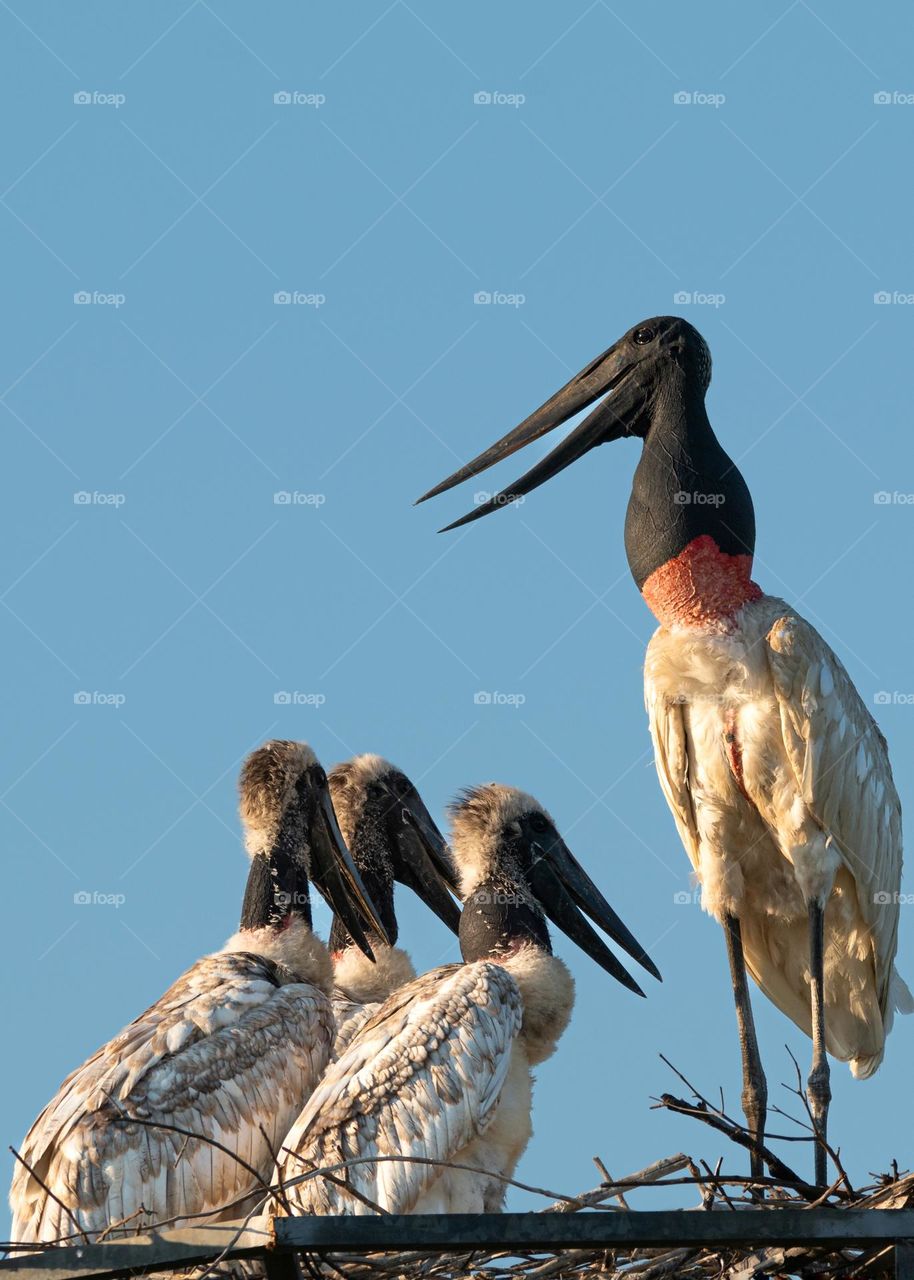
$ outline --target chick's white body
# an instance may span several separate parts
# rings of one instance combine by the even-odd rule
[[[366,1214],[378,1207],[387,1212],[496,1212],[503,1204],[506,1185],[531,1136],[532,1066],[550,1056],[569,1018],[573,1002],[573,982],[562,960],[527,946],[497,963],[487,961],[440,967],[398,989],[364,1024],[323,1078],[285,1142],[279,1169],[294,1212]],[[321,1167],[346,1178],[358,1195],[317,1175],[295,1183],[295,1178]],[[474,1166],[471,1170],[448,1168],[452,1164]]]
[[[334,1029],[330,999],[330,956],[302,922],[296,921],[281,935],[267,929],[237,933],[222,950],[199,960],[152,1006],[70,1075],[33,1125],[21,1147],[11,1190],[15,1242],[48,1242],[83,1232],[92,1235],[122,1223],[121,1234],[134,1234],[155,1223],[194,1217],[195,1224],[243,1215],[269,1175],[281,1141],[330,1060]]]

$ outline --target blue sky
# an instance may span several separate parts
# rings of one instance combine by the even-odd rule
[[[385,753],[413,776],[436,815],[457,787],[495,777],[535,792],[666,975],[639,1002],[560,941],[578,980],[578,1010],[555,1058],[538,1071],[534,1137],[518,1175],[567,1193],[595,1184],[594,1154],[619,1176],[681,1148],[714,1161],[722,1145],[696,1126],[649,1110],[650,1097],[676,1085],[658,1053],[738,1111],[739,1063],[723,937],[690,897],[689,866],[655,780],[642,701],[641,661],[653,622],[628,576],[621,535],[636,446],[599,451],[517,507],[447,538],[434,530],[469,507],[473,488],[413,510],[412,499],[517,421],[639,318],[676,311],[697,325],[714,351],[711,420],[753,489],[758,523],[757,580],[796,605],[833,643],[888,736],[903,803],[913,806],[914,724],[909,553],[914,506],[909,397],[914,288],[910,254],[911,144],[914,115],[911,8],[797,1],[756,8],[608,2],[337,5],[178,0],[139,5],[14,0],[0,9],[4,54],[3,242],[7,329],[0,353],[5,461],[0,625],[6,657],[0,761],[0,834],[5,852],[5,1142],[16,1142],[64,1076],[235,927],[246,868],[236,825],[235,776],[244,753],[269,735],[306,738],[327,765],[359,750]],[[906,1157],[913,1022],[897,1024],[878,1077],[858,1084],[836,1063],[831,1127],[853,1178]],[[754,1003],[774,1101],[791,1073],[785,1042],[807,1068],[810,1044],[758,995]],[[456,956],[439,923],[404,900],[403,934],[421,968]],[[899,968],[914,980],[913,910],[902,906]],[[513,479],[516,461],[475,488]]]

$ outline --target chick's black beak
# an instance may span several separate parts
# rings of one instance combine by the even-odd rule
[[[365,933],[365,926],[385,943],[389,945],[388,935],[355,865],[340,831],[326,783],[320,788],[311,829],[311,878],[331,909],[341,921],[351,937],[369,959],[374,960],[374,955]]]
[[[482,453],[422,496],[417,502],[423,502],[478,474],[549,432],[604,395],[606,399],[577,426],[562,442],[511,486],[477,506],[474,510],[446,527],[442,532],[462,526],[528,493],[565,468],[595,446],[630,434],[642,408],[644,399],[631,347],[624,339],[606,350],[519,425]]]
[[[396,880],[413,890],[456,935],[459,930],[461,912],[450,891],[458,889],[458,878],[448,845],[416,791],[412,789],[405,797],[394,797],[392,816],[394,835],[392,846],[394,875]]]
[[[630,990],[643,996],[644,992],[587,921],[583,911],[611,938],[655,977],[660,979],[659,971],[571,853],[559,835],[537,842],[534,858],[528,876],[530,887],[547,916],[573,941],[605,970]]]

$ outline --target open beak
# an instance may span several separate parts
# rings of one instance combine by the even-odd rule
[[[478,474],[549,432],[604,395],[606,399],[577,426],[558,446],[513,484],[441,531],[447,531],[471,522],[527,494],[565,468],[595,446],[631,434],[643,406],[644,396],[629,344],[623,340],[610,347],[518,426],[474,459],[418,499],[423,502]]]
[[[458,888],[458,877],[448,845],[415,789],[411,789],[406,797],[392,797],[396,807],[392,819],[395,826],[395,837],[392,845],[394,874],[397,881],[413,890],[450,930],[458,934],[461,912],[452,895]]]
[[[612,939],[655,977],[661,981],[660,973],[631,933],[618,917],[560,837],[556,835],[535,844],[535,857],[527,877],[532,891],[546,915],[573,941],[605,970],[630,990],[643,996],[644,992],[613,954],[585,918],[583,911]]]
[[[311,833],[311,878],[327,903],[343,924],[351,937],[369,959],[374,960],[374,954],[365,934],[365,926],[389,946],[389,938],[364,885],[341,834],[333,808],[328,787],[324,786],[320,791]]]

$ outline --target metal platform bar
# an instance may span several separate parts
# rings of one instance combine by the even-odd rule
[[[914,1280],[914,1209],[883,1210],[797,1209],[757,1210],[747,1209],[734,1212],[689,1210],[580,1212],[575,1214],[511,1213],[495,1215],[416,1215],[262,1218],[243,1226],[231,1223],[195,1228],[167,1229],[98,1244],[57,1247],[0,1261],[0,1280],[96,1280],[184,1267],[210,1261],[223,1250],[230,1257],[248,1257],[268,1251],[281,1255],[300,1250],[312,1253],[406,1251],[434,1253],[486,1249],[526,1252],[554,1252],[566,1249],[596,1249],[820,1245],[833,1247],[896,1246],[896,1275],[904,1280]]]

